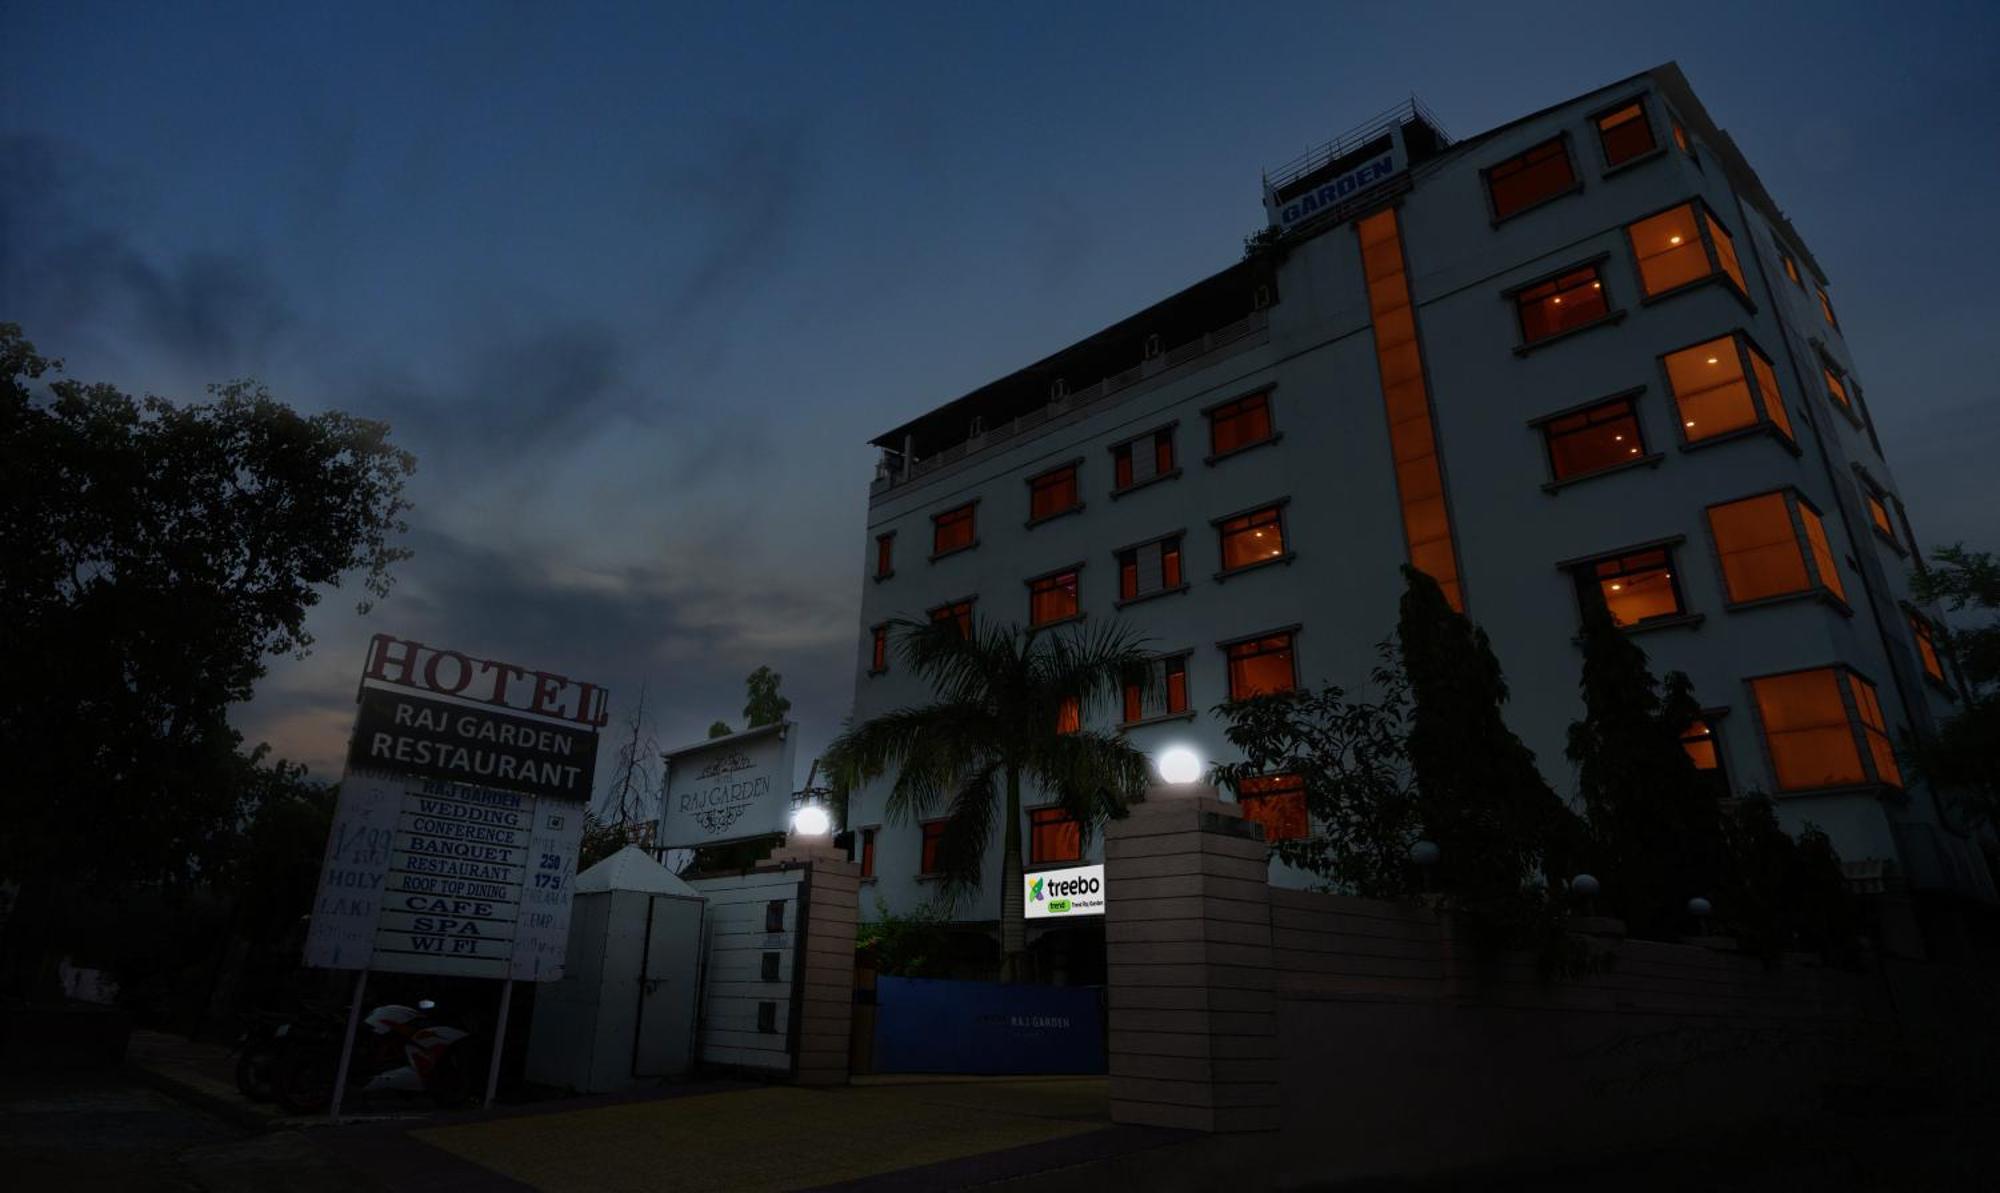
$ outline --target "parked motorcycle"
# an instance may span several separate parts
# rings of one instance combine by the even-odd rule
[[[348,1097],[388,1091],[427,1093],[438,1107],[450,1108],[466,1104],[478,1089],[479,1042],[469,1031],[440,1020],[430,999],[413,1006],[387,1003],[366,1014],[356,1034],[347,1082]],[[290,1113],[303,1115],[327,1110],[339,1064],[341,1033],[336,1032],[329,1040],[307,1046],[291,1044],[274,1064],[272,1078],[278,1102]]]
[[[342,1026],[341,1018],[334,1011],[309,1007],[295,1013],[271,1012],[251,1012],[246,1014],[244,1027],[235,1044],[236,1061],[235,1078],[240,1092],[253,1101],[268,1102],[276,1098],[275,1079],[281,1059],[290,1047],[337,1042]]]

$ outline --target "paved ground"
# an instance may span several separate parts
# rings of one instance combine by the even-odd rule
[[[237,1142],[245,1132],[113,1071],[24,1080],[16,1078],[0,1086],[0,1183],[19,1191],[59,1190],[63,1193],[188,1193],[198,1187],[179,1166],[178,1157],[189,1148]]]

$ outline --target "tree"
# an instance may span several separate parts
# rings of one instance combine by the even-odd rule
[[[1485,632],[1450,606],[1435,579],[1405,564],[1406,589],[1401,602],[1398,636],[1412,703],[1407,750],[1418,791],[1417,812],[1426,834],[1440,846],[1439,883],[1487,939],[1494,942],[1547,938],[1555,912],[1549,898],[1550,883],[1567,876],[1583,833],[1581,823],[1540,776],[1532,752],[1506,727],[1501,710],[1508,691]]]
[[[707,732],[708,739],[713,740],[732,735],[734,731],[726,722],[718,720],[712,723]]]
[[[963,633],[955,621],[918,622],[899,619],[891,624],[901,661],[935,690],[934,704],[901,709],[846,728],[828,748],[824,760],[833,785],[850,789],[894,773],[884,812],[894,822],[944,815],[938,860],[942,896],[948,901],[981,886],[984,855],[997,827],[1003,840],[1000,920],[1003,981],[1018,978],[1025,946],[1021,842],[1023,784],[1036,784],[1079,824],[1086,843],[1104,819],[1123,815],[1129,802],[1142,796],[1150,773],[1146,757],[1121,737],[1078,727],[1065,733],[1064,721],[1081,726],[1097,705],[1119,698],[1124,682],[1150,683],[1150,659],[1137,643],[1120,628],[1050,633],[977,623]]]
[[[768,665],[762,665],[746,677],[747,700],[743,712],[747,727],[754,728],[781,722],[792,705],[790,700],[778,693],[783,676],[773,671]]]
[[[1579,789],[1589,826],[1591,865],[1605,882],[1606,899],[1623,914],[1634,935],[1669,940],[1684,934],[1687,900],[1696,896],[1717,897],[1724,874],[1722,811],[1680,741],[1700,712],[1686,675],[1676,672],[1666,678],[1664,696],[1642,649],[1615,624],[1600,594],[1592,587],[1584,611],[1582,692],[1586,716],[1570,726],[1567,756],[1578,768]]]
[[[1327,879],[1345,891],[1367,898],[1397,898],[1412,892],[1409,850],[1420,834],[1417,813],[1419,797],[1407,748],[1409,689],[1393,644],[1381,645],[1382,662],[1370,676],[1382,697],[1375,703],[1350,701],[1337,685],[1220,704],[1216,710],[1228,723],[1225,736],[1243,755],[1242,761],[1215,766],[1212,779],[1240,797],[1243,779],[1273,773],[1298,775],[1314,829],[1309,837],[1278,842],[1274,850],[1283,861]]]
[[[397,544],[413,457],[389,443],[387,426],[335,412],[301,416],[248,380],[210,387],[210,402],[185,406],[64,378],[37,385],[61,366],[40,356],[15,325],[0,324],[0,605],[0,667],[10,679],[0,700],[0,746],[10,770],[0,789],[0,876],[23,884],[7,938],[7,983],[20,990],[55,948],[54,926],[77,888],[193,881],[237,824],[242,774],[228,706],[248,698],[270,655],[310,650],[304,619],[326,589],[359,574],[363,610],[389,590],[391,567],[409,554]]]
[[[608,804],[606,821],[620,827],[652,821],[658,813],[656,799],[659,780],[656,764],[660,754],[659,744],[651,728],[646,708],[648,688],[642,681],[632,712],[625,719],[626,739],[619,747],[607,792]]]
[[[1830,960],[1851,963],[1856,959],[1856,941],[1861,928],[1860,911],[1830,840],[1824,832],[1809,824],[1796,840],[1778,824],[1771,800],[1755,791],[1736,803],[1724,820],[1730,863],[1723,887],[1724,901],[1719,911],[1746,949],[1770,959],[1791,948],[1815,951]]]
[[[1955,659],[1966,686],[1962,708],[1927,739],[1907,738],[1903,750],[1915,770],[1934,788],[1949,797],[1975,822],[2000,828],[2000,617],[1979,626],[1946,630],[1942,644],[1947,655]],[[1967,551],[1962,543],[1933,551],[1933,567],[1921,568],[1911,577],[1912,593],[1918,601],[1942,603],[1955,614],[1971,609],[2000,614],[2000,564],[1991,553]]]

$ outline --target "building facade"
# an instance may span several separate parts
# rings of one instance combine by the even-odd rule
[[[1574,791],[1565,734],[1580,712],[1579,596],[1594,586],[1662,672],[1686,671],[1707,714],[1689,729],[1688,749],[1730,793],[1769,792],[1786,827],[1822,826],[1856,875],[1897,874],[1913,888],[1991,902],[1994,887],[1976,842],[1898,765],[1890,743],[1953,712],[1956,680],[1932,641],[1935,614],[1910,602],[1917,539],[1869,418],[1869,402],[1897,399],[1849,354],[1827,277],[1735,147],[1668,64],[1455,143],[1415,104],[1396,110],[1264,180],[1271,228],[1242,262],[1106,330],[887,433],[870,497],[853,715],[857,721],[930,698],[880,630],[892,617],[965,616],[1023,623],[1120,617],[1162,658],[1157,695],[1088,712],[1094,727],[1119,729],[1149,754],[1186,744],[1207,762],[1232,757],[1212,707],[1236,694],[1329,682],[1360,689],[1395,621],[1402,562],[1427,570],[1490,636],[1513,694],[1506,715],[1559,794]],[[876,897],[899,912],[929,898],[924,826],[884,819],[887,781],[853,796],[847,817]],[[1244,803],[1272,836],[1309,831],[1299,794],[1278,777]],[[1028,868],[1067,861],[1074,838],[1051,812],[1027,812]],[[998,834],[982,893],[953,909],[958,919],[998,918]]]

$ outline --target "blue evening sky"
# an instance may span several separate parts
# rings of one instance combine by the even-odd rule
[[[663,744],[694,740],[717,717],[740,722],[741,675],[763,662],[783,671],[808,758],[845,716],[856,649],[870,437],[1230,264],[1261,221],[1258,174],[1415,92],[1463,137],[1672,58],[1739,143],[1820,259],[1920,536],[2000,547],[1992,471],[2000,453],[2000,235],[2000,5],[1973,4],[1042,5],[107,4],[0,0],[0,311],[77,376],[191,400],[206,382],[254,374],[290,403],[384,418],[420,457],[411,560],[393,596],[366,619],[336,593],[313,616],[320,647],[304,662],[280,659],[239,722],[251,738],[336,775],[364,640],[377,629],[564,672],[614,687],[614,715],[646,681]]]

